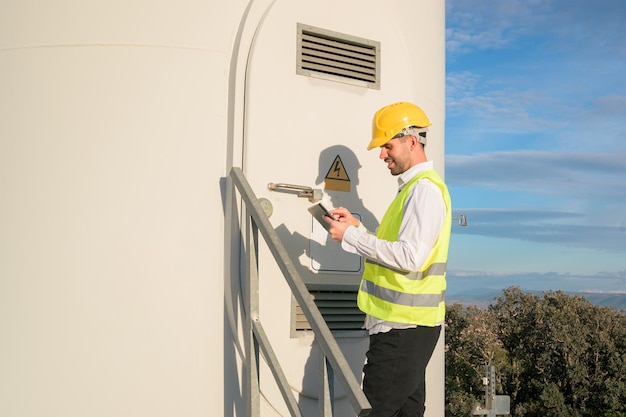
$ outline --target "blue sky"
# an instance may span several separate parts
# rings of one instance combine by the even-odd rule
[[[449,286],[451,291],[485,288],[499,289],[518,284],[525,290],[542,290],[626,292],[626,0],[446,0],[446,179],[452,196],[455,215],[466,213],[469,223],[467,227],[454,226],[449,259]]]

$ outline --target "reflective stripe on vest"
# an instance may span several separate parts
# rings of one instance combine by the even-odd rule
[[[365,263],[368,263],[384,267],[393,271],[396,273],[404,275],[407,278],[413,280],[421,280],[431,275],[445,275],[447,263],[435,263],[431,265],[424,271],[419,271],[415,272],[411,271],[405,271],[398,269],[392,268],[381,264],[368,259],[366,259]]]
[[[394,290],[378,286],[371,281],[363,280],[361,284],[361,290],[373,296],[385,301],[407,306],[438,307],[440,303],[444,301],[445,297],[445,289],[442,293],[436,294],[412,294],[395,291]]]

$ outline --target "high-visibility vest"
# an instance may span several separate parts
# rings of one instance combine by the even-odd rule
[[[377,234],[377,238],[389,241],[397,241],[399,231],[402,221],[405,202],[411,190],[419,180],[426,178],[435,184],[441,191],[446,210],[446,215],[443,226],[433,248],[419,271],[400,271],[367,259],[357,298],[359,308],[364,312],[379,319],[391,322],[433,327],[444,322],[445,313],[446,268],[452,219],[450,198],[446,185],[438,174],[431,169],[422,172],[408,182],[391,203],[381,221]]]

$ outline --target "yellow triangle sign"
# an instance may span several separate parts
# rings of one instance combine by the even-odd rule
[[[325,184],[325,189],[330,190],[348,192],[350,191],[350,180],[344,165],[339,155],[337,155],[332,164],[326,175],[324,180]]]

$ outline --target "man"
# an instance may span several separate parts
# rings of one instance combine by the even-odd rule
[[[369,233],[365,228],[346,208],[340,207],[331,211],[336,220],[326,219],[330,226],[330,236],[346,250],[357,253],[366,258],[364,271],[358,295],[358,307],[366,313],[365,326],[369,331],[370,343],[364,370],[363,389],[372,407],[371,417],[396,416],[423,416],[425,408],[425,370],[438,339],[445,314],[444,296],[446,287],[445,274],[451,226],[451,203],[446,185],[433,168],[433,163],[427,160],[425,152],[426,132],[431,124],[424,112],[416,105],[404,101],[383,107],[373,117],[372,138],[367,150],[380,147],[380,156],[393,176],[398,176],[398,193],[385,214],[375,235]]]

